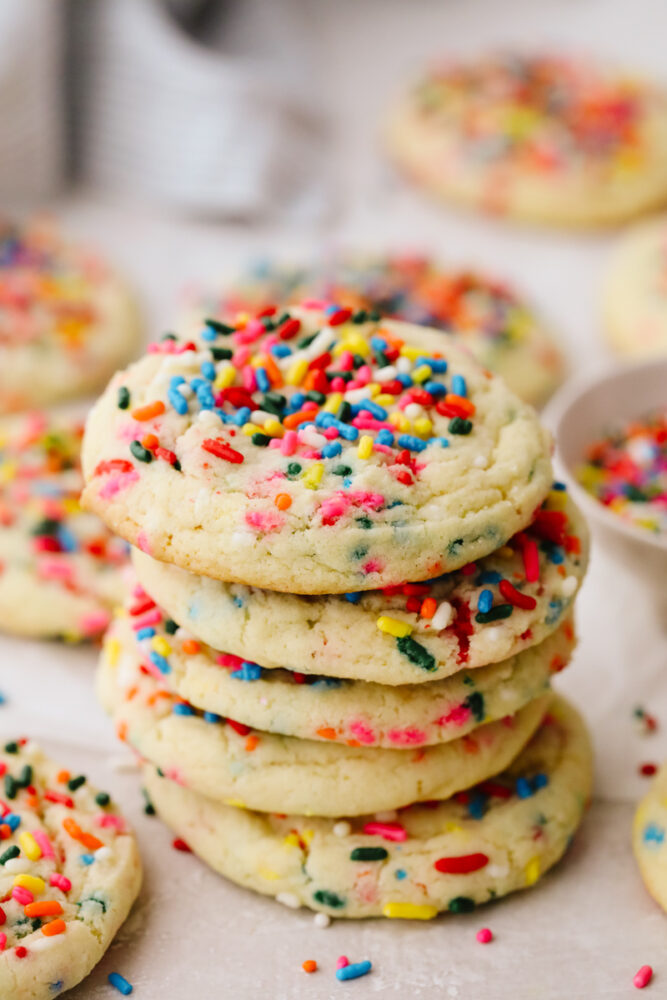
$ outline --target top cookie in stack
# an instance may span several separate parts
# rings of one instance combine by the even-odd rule
[[[313,303],[300,309],[243,320],[235,327],[212,320],[186,340],[169,334],[141,360],[115,376],[90,416],[84,447],[85,505],[100,514],[117,533],[153,557],[205,576],[297,594],[348,593],[428,579],[459,568],[497,549],[529,523],[552,485],[548,441],[533,410],[438,332],[364,313]]]

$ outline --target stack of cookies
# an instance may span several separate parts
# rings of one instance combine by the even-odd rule
[[[244,886],[330,915],[429,918],[444,910],[459,912],[532,883],[562,855],[579,822],[590,788],[590,752],[584,727],[571,707],[548,692],[551,675],[567,664],[574,642],[570,608],[587,564],[586,530],[563,488],[552,483],[548,441],[533,411],[440,332],[312,301],[289,312],[268,309],[230,325],[213,319],[183,338],[169,334],[137,363],[115,377],[89,418],[84,447],[85,504],[135,546],[136,585],[107,634],[99,675],[99,693],[122,738],[143,758],[148,795],[165,822],[216,870]]]

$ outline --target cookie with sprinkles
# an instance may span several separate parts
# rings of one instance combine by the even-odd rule
[[[152,556],[207,576],[294,593],[342,593],[430,578],[487,555],[527,525],[552,484],[548,438],[531,409],[439,332],[336,307],[310,303],[300,310],[243,320],[235,327],[212,319],[189,338],[168,338],[151,346],[148,356],[115,377],[89,417],[84,445],[85,505],[99,514],[113,530]]]
[[[37,638],[61,637],[74,641],[98,637],[109,623],[113,607],[124,599],[122,571],[127,565],[127,544],[113,536],[97,516],[81,509],[79,501],[83,482],[80,463],[83,420],[70,412],[54,413],[36,412],[4,418],[0,421],[0,628],[9,632]]]
[[[276,302],[297,303],[306,296],[334,301],[349,308],[375,310],[397,319],[439,329],[458,338],[482,366],[500,375],[518,396],[533,405],[542,405],[564,379],[566,366],[563,356],[545,323],[534,309],[507,283],[475,270],[445,267],[426,255],[393,252],[381,257],[348,253],[328,258],[316,266],[300,267],[265,261],[250,267],[219,294],[193,296],[187,310],[199,319],[205,316],[232,319],[241,311],[257,312]]]
[[[602,298],[604,328],[609,344],[621,356],[638,361],[667,355],[667,218],[663,217],[637,225],[621,238],[615,248],[603,283]]]
[[[0,771],[4,785],[0,801],[0,995],[8,1000],[50,1000],[75,986],[89,973],[105,953],[140,891],[142,872],[136,841],[108,794],[92,787],[84,775],[71,774],[53,762],[31,741],[8,742],[0,752]]]
[[[199,643],[169,620],[139,587],[126,607],[126,614],[117,616],[105,636],[103,656],[111,668],[132,672],[138,662],[160,682],[164,679],[176,696],[202,712],[229,718],[251,728],[293,737],[352,745],[403,748],[443,743],[464,736],[483,723],[495,721],[514,713],[547,690],[552,675],[566,667],[575,644],[574,629],[569,620],[544,642],[502,662],[473,670],[463,670],[448,678],[428,684],[393,686],[305,674],[283,669],[266,670],[254,663]]]
[[[553,701],[550,714],[518,759],[504,773],[447,801],[416,805],[388,814],[335,819],[261,813],[225,806],[158,775],[154,769],[145,768],[146,788],[159,815],[208,865],[231,880],[292,907],[304,906],[340,918],[380,917],[428,920],[441,912],[462,913],[514,891],[530,887],[561,858],[578,827],[590,793],[592,778],[591,750],[583,722],[563,699]]]
[[[528,527],[490,555],[434,580],[339,596],[311,597],[281,594],[199,577],[134,551],[134,564],[143,587],[176,622],[210,646],[260,664],[264,668],[287,667],[302,673],[377,682],[384,685],[416,685],[505,659],[547,638],[567,618],[588,564],[589,537],[585,522],[561,484],[556,484]],[[146,614],[152,614],[149,601]]]
[[[667,98],[653,83],[582,59],[558,55],[509,53],[484,56],[468,62],[449,62],[431,69],[394,107],[387,121],[386,141],[393,160],[424,188],[445,199],[496,214],[552,225],[594,226],[620,223],[667,201],[667,173],[664,164],[667,147]]]
[[[551,695],[538,696],[513,715],[478,727],[468,734],[447,743],[417,748],[389,749],[365,746],[359,740],[348,744],[302,739],[251,729],[237,720],[202,711],[175,695],[168,686],[169,675],[154,676],[137,657],[109,658],[108,654],[102,658],[98,672],[97,694],[115,724],[117,734],[144,758],[180,784],[218,800],[252,809],[332,816],[397,808],[413,802],[448,797],[483,780],[510,763],[531,737],[547,710]]]
[[[644,883],[649,893],[663,909],[667,911],[667,765],[663,765],[651,783],[650,790],[642,799],[635,813],[633,825],[633,851]]]
[[[141,326],[137,306],[126,285],[99,256],[66,241],[53,226],[38,221],[21,226],[0,220],[0,413],[30,409],[91,393],[102,387],[114,371],[136,354],[141,340]]]

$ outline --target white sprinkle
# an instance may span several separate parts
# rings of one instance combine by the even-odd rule
[[[473,465],[478,468],[483,469],[487,468],[488,464],[487,458],[483,455],[478,455],[474,460]]]
[[[349,835],[351,831],[351,824],[346,821],[338,821],[333,827],[333,832],[335,836],[341,837],[345,837]]]
[[[562,580],[561,587],[561,593],[566,597],[571,597],[575,592],[578,586],[578,581],[576,577],[571,575]]]
[[[384,811],[380,811],[374,814],[376,822],[385,823],[394,822],[397,818],[397,814],[396,810],[386,810]]]
[[[348,390],[344,395],[346,401],[352,404],[357,403],[365,399],[370,399],[372,394],[370,388],[366,386],[360,388]]]
[[[431,624],[432,628],[438,631],[447,627],[451,622],[453,614],[453,606],[448,602],[444,600],[438,607],[431,620]]]
[[[381,383],[393,380],[397,373],[396,366],[390,365],[382,368],[376,371],[374,377],[374,381]]]
[[[495,646],[501,637],[502,631],[500,627],[496,626],[493,626],[489,628],[485,628],[484,633],[484,638],[489,645]]]
[[[139,771],[140,765],[138,761],[133,757],[126,755],[121,756],[115,755],[108,758],[109,767],[114,771],[121,773],[134,773]]]
[[[317,432],[314,427],[305,427],[298,432],[299,441],[317,448],[324,446],[327,442],[327,438]]]
[[[412,363],[409,358],[401,356],[397,359],[396,364],[397,371],[402,374],[406,374],[410,372],[412,368]]]
[[[105,845],[95,851],[95,857],[96,861],[103,861],[107,860],[112,857],[113,852],[110,847]]]
[[[188,383],[184,383],[177,386],[178,391],[183,397],[188,398],[192,397],[194,394],[194,390]]]
[[[509,875],[509,869],[507,866],[495,865],[488,865],[485,870],[488,875],[493,878],[503,878]]]
[[[295,894],[287,892],[282,892],[276,895],[276,900],[283,905],[292,909],[298,909],[301,905],[300,901]]]
[[[301,359],[311,360],[328,351],[333,345],[336,337],[331,328],[325,327],[320,331],[311,344],[301,350],[295,351],[289,361]]]
[[[328,914],[322,913],[316,913],[314,917],[314,923],[316,927],[323,929],[328,927],[331,923],[331,918]]]
[[[17,857],[8,860],[5,864],[4,867],[5,872],[9,872],[11,874],[20,874],[28,872],[32,866],[30,861],[27,858]]]
[[[404,409],[404,413],[410,420],[414,420],[420,417],[424,412],[423,408],[420,404],[416,403],[409,403]]]
[[[262,426],[270,419],[275,419],[275,415],[269,413],[260,409],[259,409],[252,412],[250,416],[250,422],[257,425]]]
[[[209,427],[219,429],[221,425],[219,416],[210,410],[201,410],[198,414],[197,419],[199,424],[205,427]]]

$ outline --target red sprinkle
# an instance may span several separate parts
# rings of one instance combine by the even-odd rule
[[[640,764],[639,771],[640,774],[645,777],[651,777],[655,775],[657,771],[657,765],[650,762]]]
[[[112,459],[99,462],[94,471],[94,475],[101,475],[105,473],[116,471],[123,472],[129,472],[133,471],[134,467],[131,462],[123,459]]]
[[[328,316],[328,325],[334,327],[340,325],[347,321],[352,314],[351,310],[348,308],[340,308]]]
[[[633,979],[633,984],[636,988],[641,989],[645,988],[651,981],[653,974],[652,966],[644,965],[638,970]]]
[[[169,464],[174,465],[177,460],[176,454],[172,451],[161,446],[160,446],[155,449],[155,455],[160,458],[168,462]]]
[[[251,732],[251,727],[228,718],[226,721],[229,726],[240,735],[244,736]]]
[[[455,856],[438,859],[433,865],[439,872],[449,874],[468,874],[484,868],[489,863],[489,857],[482,853],[475,853],[467,855]]]
[[[202,444],[202,448],[206,451],[222,459],[234,464],[240,464],[244,462],[244,456],[239,452],[232,448],[220,439],[205,439]]]
[[[519,591],[508,581],[504,579],[500,581],[499,588],[500,592],[506,601],[517,607],[528,610],[534,609],[537,603],[535,598],[523,594]]]
[[[484,944],[490,943],[493,939],[493,935],[492,931],[488,928],[483,928],[478,931],[476,935],[476,939],[479,943]]]
[[[515,536],[518,543],[521,547],[524,567],[524,574],[527,582],[537,582],[539,579],[539,553],[535,540],[522,533],[520,533]]]
[[[186,853],[191,853],[191,849],[185,841],[180,838],[175,838],[172,843],[172,847],[177,850]]]

